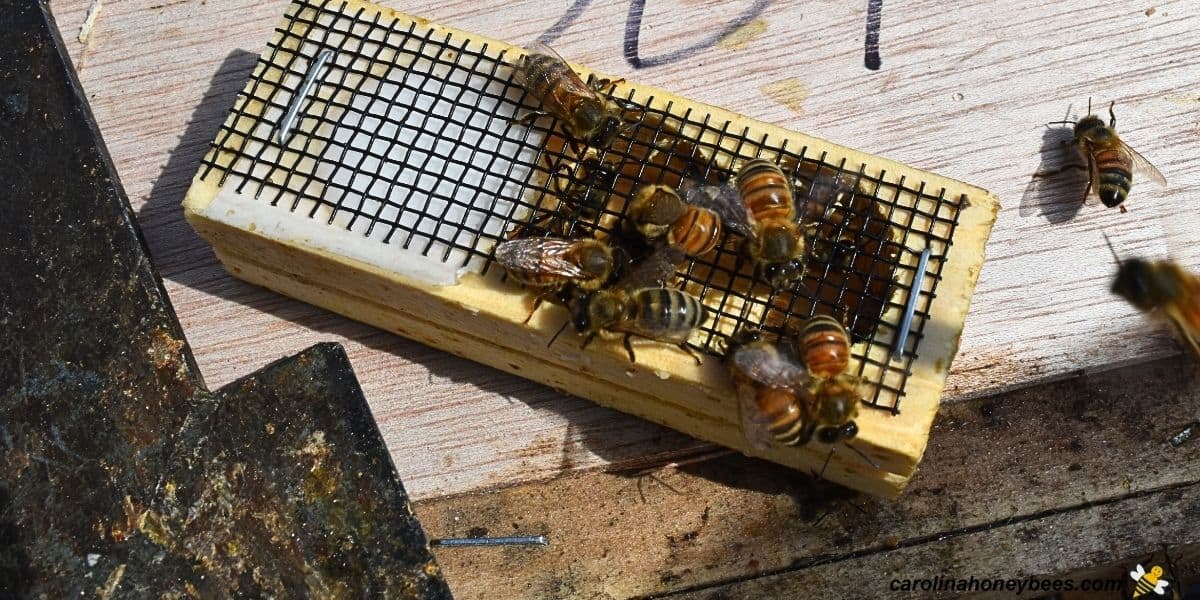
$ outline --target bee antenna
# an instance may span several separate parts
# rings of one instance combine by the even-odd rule
[[[1092,113],[1092,97],[1089,96],[1088,107],[1088,114],[1091,115]]]
[[[846,446],[853,450],[869,464],[877,470],[881,469],[880,465],[879,465],[874,461],[865,453],[852,444],[847,442]]]
[[[568,320],[563,322],[563,324],[550,340],[547,345],[548,349],[566,328],[570,321]]]
[[[1106,233],[1102,231],[1102,234],[1119,268],[1122,264],[1122,262],[1114,247]]]

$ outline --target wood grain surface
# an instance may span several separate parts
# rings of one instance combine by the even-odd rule
[[[547,36],[572,61],[978,185],[998,194],[1004,204],[948,385],[948,397],[961,399],[1053,378],[1163,357],[1179,351],[1165,328],[1139,315],[1107,291],[1115,266],[1100,233],[1106,231],[1123,255],[1168,256],[1200,269],[1200,246],[1190,243],[1200,222],[1194,192],[1200,176],[1191,166],[1200,148],[1200,85],[1194,78],[1200,58],[1200,6],[1186,2],[1146,3],[1035,2],[1031,0],[884,3],[880,36],[881,69],[863,67],[866,4],[823,1],[698,3],[690,2],[563,2],[384,1],[386,5],[454,27],[520,43]],[[89,2],[61,0],[52,4],[107,144],[208,384],[221,386],[271,360],[325,340],[343,341],[405,483],[415,498],[429,498],[607,465],[613,468],[696,449],[698,441],[379,331],[235,280],[221,269],[209,248],[185,225],[179,204],[202,156],[285,8],[285,2],[105,0],[84,43],[77,40]],[[1090,96],[1098,107],[1114,100],[1123,138],[1157,164],[1171,183],[1167,189],[1135,184],[1127,215],[1095,205],[1079,207],[1077,185],[1031,186],[1031,173],[1064,162],[1063,131],[1043,124],[1083,113]],[[635,49],[626,33],[631,7],[643,9]]]
[[[489,552],[440,547],[435,553],[457,598],[618,598],[663,596],[693,599],[951,597],[955,594],[896,594],[889,588],[891,579],[952,577],[1000,578],[1053,577],[1156,552],[1160,547],[1200,542],[1200,476],[1193,465],[1200,456],[1200,439],[1175,446],[1167,441],[1196,417],[1195,399],[1200,391],[1200,367],[1188,357],[1177,357],[1076,379],[942,406],[924,461],[905,494],[895,501],[866,497],[739,454],[677,467],[583,474],[487,492],[420,502],[414,509],[431,536],[545,534],[550,547],[496,549]]]

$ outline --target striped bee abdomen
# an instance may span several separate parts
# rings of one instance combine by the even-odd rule
[[[630,305],[633,315],[628,326],[634,333],[661,341],[679,343],[685,341],[693,330],[701,325],[707,317],[707,311],[696,298],[678,290],[666,288],[651,288],[638,291],[634,296]]]
[[[674,224],[669,233],[669,239],[671,243],[681,248],[689,256],[700,256],[712,250],[718,244],[722,229],[719,216],[713,210],[697,207],[690,207]]]
[[[1130,190],[1132,182],[1132,159],[1119,148],[1096,151],[1093,157],[1098,175],[1097,192],[1103,204],[1109,207],[1115,207],[1124,202]]]
[[[763,159],[754,159],[742,167],[737,176],[737,184],[743,201],[755,220],[790,220],[794,218],[795,212],[791,186],[781,169],[775,164]]]
[[[755,401],[759,409],[767,419],[767,428],[771,436],[776,442],[786,445],[800,445],[803,426],[803,420],[800,405],[793,390],[778,388],[765,388],[758,390]]]
[[[798,339],[798,347],[801,358],[810,373],[823,378],[831,378],[843,372],[848,368],[850,356],[850,345],[848,336],[842,325],[830,316],[819,315],[810,319],[802,330]]]

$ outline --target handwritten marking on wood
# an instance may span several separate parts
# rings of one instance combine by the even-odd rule
[[[882,64],[879,52],[879,38],[882,19],[882,0],[868,0],[866,27],[864,64],[868,70],[879,70]]]

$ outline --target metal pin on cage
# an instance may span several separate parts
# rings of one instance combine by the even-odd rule
[[[446,538],[434,539],[429,542],[433,546],[491,546],[514,545],[548,545],[548,539],[543,535],[535,536],[496,537],[468,538]]]
[[[892,354],[892,359],[897,360],[902,357],[910,331],[915,312],[917,300],[920,294],[923,279],[928,267],[931,250],[927,247],[921,253],[912,282],[912,287],[907,301],[899,328]]]
[[[291,100],[284,116],[278,125],[278,139],[281,146],[285,147],[293,132],[293,126],[299,112],[301,105],[307,97],[312,87],[325,64],[334,54],[332,50],[326,49],[319,52],[309,67],[304,79]]]

